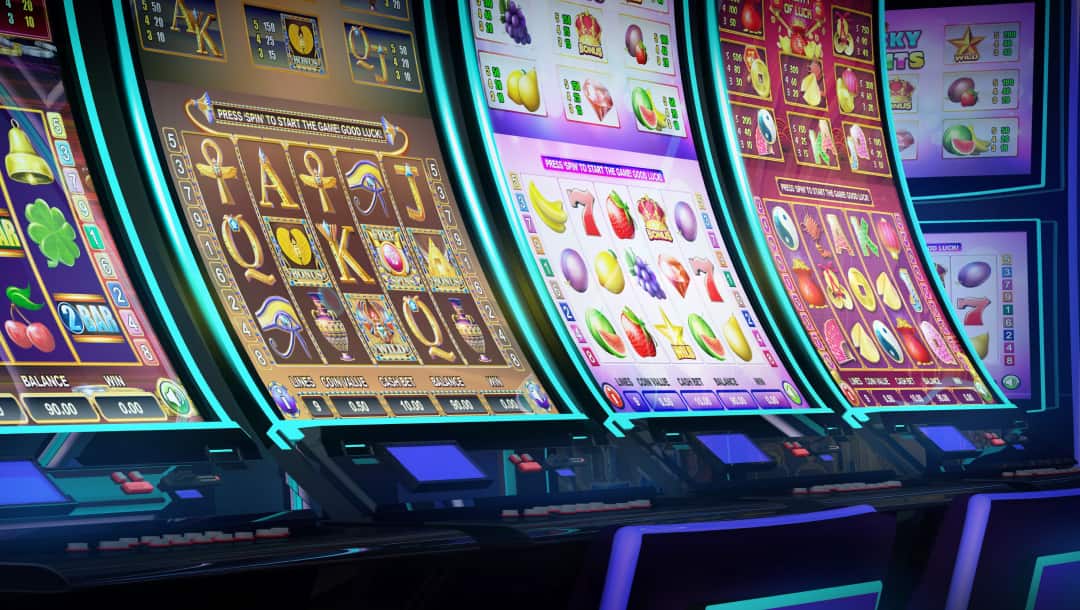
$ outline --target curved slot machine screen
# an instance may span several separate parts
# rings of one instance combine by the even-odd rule
[[[615,414],[634,416],[691,412],[725,415],[806,408],[807,403],[778,354],[733,264],[705,185],[693,139],[679,65],[675,21],[671,2],[651,1],[601,4],[563,1],[465,3],[475,47],[474,86],[481,88],[493,135],[496,179],[508,188],[512,200],[508,207],[530,273],[537,274],[568,339]]]
[[[427,101],[410,2],[276,2],[273,9],[258,3],[205,0],[129,2],[131,30],[157,139],[168,166],[190,237],[223,315],[212,323],[227,325],[284,418],[363,421],[412,416],[476,416],[562,413],[535,377],[485,279],[448,182]]]
[[[63,83],[63,73],[68,59],[54,42],[44,1],[18,2],[0,21],[0,125],[5,133],[1,136],[0,205],[0,362],[7,373],[0,378],[0,425],[32,427],[45,424],[132,424],[141,422],[178,423],[203,421],[173,369],[144,310],[119,252],[124,232],[114,230],[92,183],[91,174]]]
[[[762,269],[774,277],[798,320],[791,323],[806,338],[850,406],[887,409],[921,407],[954,408],[1001,403],[964,346],[920,258],[918,238],[907,214],[908,206],[897,182],[883,119],[876,6],[871,0],[720,0],[714,5],[726,86],[725,113],[737,171],[745,178],[743,200],[752,210],[753,232],[763,239],[772,263]]]

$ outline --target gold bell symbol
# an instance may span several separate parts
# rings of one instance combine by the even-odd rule
[[[48,163],[37,152],[30,141],[26,132],[20,128],[18,122],[12,118],[8,136],[9,142],[9,151],[5,158],[5,165],[8,176],[13,180],[27,184],[34,185],[46,184],[54,181],[54,175]]]

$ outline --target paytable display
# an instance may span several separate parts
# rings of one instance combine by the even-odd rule
[[[889,75],[889,96],[906,177],[910,178],[1024,174],[1031,170],[1032,158],[1036,20],[1035,3],[1021,3],[960,6],[887,11],[886,65]]]
[[[916,253],[917,244],[898,191],[883,130],[874,3],[868,0],[718,0],[715,6],[733,130],[749,186],[757,227],[766,242],[772,263],[767,272],[777,274],[807,338],[850,405],[882,408],[930,406],[946,407],[1000,403],[971,362]]]
[[[121,259],[118,243],[124,233],[115,234],[95,189],[63,83],[64,56],[52,39],[44,1],[26,1],[4,10],[0,25],[0,86],[6,94],[0,106],[0,156],[4,161],[0,176],[0,290],[0,315],[3,319],[0,346],[0,425],[82,424],[179,423],[203,421],[163,351]]]
[[[132,33],[139,41],[141,68],[156,129],[191,238],[225,315],[217,323],[229,325],[284,419],[318,419],[561,413],[534,375],[488,285],[453,196],[432,124],[408,2],[345,2],[332,7],[304,2],[252,3],[205,0],[166,0],[152,3],[131,2]]]
[[[989,231],[973,233],[927,233],[927,244],[950,304],[976,353],[1010,399],[1032,398],[1032,340],[1030,328],[1031,303],[1034,287],[1029,285],[1028,234],[1022,231]]]
[[[679,412],[746,413],[807,407],[748,297],[719,229],[695,150],[680,73],[672,2],[654,0],[647,2],[465,2],[474,37],[479,76],[493,131],[498,176],[512,192],[512,218],[527,241],[532,273],[539,274],[567,332],[613,412],[630,414]]]

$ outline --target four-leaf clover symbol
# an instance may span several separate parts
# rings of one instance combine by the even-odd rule
[[[81,253],[76,243],[76,232],[60,210],[51,206],[42,199],[38,198],[25,208],[25,217],[28,223],[28,234],[31,240],[39,246],[41,252],[47,259],[47,263],[50,268],[56,267],[61,263],[72,268]]]

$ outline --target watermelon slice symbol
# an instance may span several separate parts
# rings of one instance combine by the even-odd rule
[[[644,322],[628,307],[624,307],[621,318],[621,325],[631,345],[636,353],[641,357],[646,358],[655,357],[657,353],[656,345]]]
[[[594,308],[590,308],[586,314],[586,325],[593,339],[602,350],[618,358],[626,358],[626,345],[617,333],[614,327],[602,312]]]

